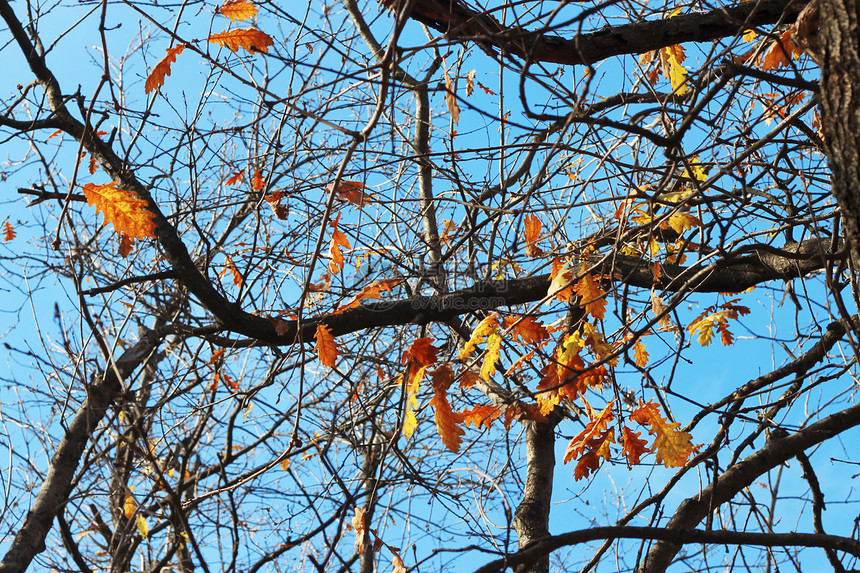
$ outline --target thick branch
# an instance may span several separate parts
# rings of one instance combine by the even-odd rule
[[[672,45],[687,42],[704,42],[736,35],[747,29],[776,23],[781,20],[785,23],[793,22],[806,3],[790,0],[767,0],[759,2],[744,2],[725,8],[717,8],[708,12],[681,15],[668,19],[633,23],[576,35],[571,40],[543,32],[504,27],[488,14],[473,11],[454,0],[415,0],[412,10],[411,17],[455,37],[466,37],[526,60],[571,65],[592,64],[613,56],[642,53]]]
[[[820,534],[788,533],[761,533],[715,530],[678,529],[623,526],[613,527],[596,527],[585,530],[571,532],[546,538],[526,549],[489,563],[477,569],[475,573],[500,573],[507,568],[534,561],[562,547],[603,539],[638,539],[668,541],[676,543],[701,543],[731,545],[756,545],[768,547],[785,547],[790,546],[827,548],[845,552],[860,558],[860,542],[851,538]]]

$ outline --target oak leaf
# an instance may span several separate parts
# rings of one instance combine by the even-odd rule
[[[639,438],[642,432],[634,432],[626,426],[622,427],[621,442],[623,446],[622,453],[627,459],[630,465],[635,465],[639,464],[641,456],[651,451],[647,446],[647,441]]]
[[[580,298],[580,306],[585,309],[587,313],[591,315],[598,320],[603,319],[607,302],[605,297],[607,293],[598,284],[593,274],[589,273],[582,277],[573,289]]]
[[[452,452],[458,452],[465,432],[459,425],[463,422],[462,416],[453,411],[447,397],[447,391],[454,379],[453,372],[450,365],[446,363],[430,373],[433,383],[434,395],[429,404],[434,407],[437,430],[444,445]]]
[[[216,12],[228,18],[232,22],[234,22],[252,19],[258,12],[258,8],[252,3],[245,0],[235,0],[226,2],[224,5],[217,7]]]
[[[120,241],[118,249],[118,254],[124,258],[125,258],[133,251],[135,243],[133,239],[122,233],[120,236]]]
[[[340,312],[347,309],[358,307],[361,300],[370,299],[376,299],[380,298],[382,292],[392,292],[393,288],[401,283],[404,279],[398,278],[396,279],[384,279],[372,282],[363,288],[360,292],[355,295],[346,303],[338,308],[335,312]]]
[[[502,339],[499,335],[494,333],[488,337],[483,363],[480,374],[483,380],[487,381],[496,373],[496,366],[500,357],[500,350]]]
[[[572,439],[566,450],[563,462],[567,463],[573,459],[580,458],[574,470],[574,480],[582,479],[598,469],[601,458],[608,460],[610,456],[610,445],[615,442],[614,435],[614,428],[607,428],[608,424],[615,418],[612,409],[615,401],[611,401],[601,413],[592,419],[580,433]]]
[[[332,368],[335,366],[336,360],[339,352],[338,347],[329,327],[324,324],[318,324],[315,335],[316,343],[316,348],[320,363],[327,367]]]
[[[502,409],[492,404],[486,405],[477,405],[471,409],[463,410],[460,414],[463,420],[465,426],[472,424],[479,429],[482,425],[489,429],[493,420],[494,420],[502,415]]]
[[[682,95],[686,94],[689,88],[686,84],[688,71],[682,64],[686,57],[682,45],[673,45],[660,49],[661,62],[663,66],[664,75],[669,79],[674,92],[678,95]]]
[[[156,238],[154,233],[155,227],[154,219],[155,214],[149,210],[147,202],[132,192],[116,188],[117,182],[96,185],[92,183],[84,184],[83,191],[89,205],[96,207],[97,214],[100,210],[104,214],[105,222],[111,222],[118,234],[124,234],[133,239],[146,238]]]
[[[343,269],[345,260],[340,248],[341,246],[347,249],[351,248],[350,244],[346,236],[338,227],[340,216],[339,212],[335,219],[327,224],[332,228],[332,237],[330,243],[329,252],[330,260],[328,269],[331,274],[337,274]]]
[[[646,366],[648,361],[649,355],[647,351],[643,342],[638,338],[634,343],[633,347],[634,353],[634,360],[637,366],[642,367]]]
[[[148,537],[149,531],[148,525],[143,515],[138,515],[136,522],[136,526],[139,534],[144,540]]]
[[[566,263],[559,258],[553,260],[551,273],[550,277],[551,281],[547,294],[562,302],[568,302],[573,292],[573,285],[570,284],[573,277],[573,274]]]
[[[477,324],[469,340],[463,347],[460,352],[459,356],[462,361],[469,357],[475,349],[477,345],[485,340],[490,335],[496,332],[499,328],[498,313],[491,313]]]
[[[543,252],[537,245],[542,228],[542,224],[540,220],[537,216],[529,214],[524,217],[524,237],[526,244],[525,248],[527,256],[532,257],[540,256]]]
[[[184,50],[185,46],[181,44],[167,49],[165,57],[160,60],[152,70],[145,83],[145,93],[147,94],[161,87],[164,83],[165,77],[171,75],[171,65],[175,62],[178,55]]]
[[[545,326],[533,316],[529,315],[523,316],[518,316],[514,315],[503,318],[503,325],[504,329],[511,328],[510,333],[511,337],[515,340],[520,339],[527,344],[538,344],[549,338],[549,333]]]
[[[367,541],[367,536],[365,516],[366,509],[361,507],[356,507],[354,516],[351,519],[350,524],[355,532],[356,536],[355,544],[357,548],[362,551]]]
[[[255,168],[251,184],[252,190],[258,191],[262,190],[265,186],[265,181],[260,170]]]
[[[16,238],[16,233],[12,224],[8,221],[4,222],[3,235],[3,241],[8,242]]]
[[[255,28],[242,28],[223,32],[211,35],[207,39],[208,42],[228,48],[233,52],[237,52],[240,47],[251,53],[259,51],[264,52],[268,52],[268,47],[274,44],[272,38],[265,33]]]
[[[630,419],[649,427],[649,434],[654,435],[655,440],[651,448],[656,454],[656,461],[663,464],[667,467],[682,467],[697,448],[692,445],[692,434],[678,430],[680,423],[675,422],[670,423],[661,415],[658,405],[652,401],[644,404],[640,398],[639,406],[630,415]]]
[[[374,198],[374,195],[363,191],[366,187],[363,183],[356,181],[352,181],[344,180],[339,183],[335,190],[336,197],[355,205],[360,208],[364,207],[366,203]]]
[[[235,186],[241,182],[245,173],[244,169],[237,172],[232,173],[230,177],[225,181],[225,185],[230,186]]]
[[[432,344],[434,338],[424,337],[415,340],[405,352],[402,358],[402,363],[406,364],[413,361],[420,366],[430,366],[436,362],[438,350]]]

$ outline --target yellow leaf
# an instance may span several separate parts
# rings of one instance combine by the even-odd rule
[[[223,15],[233,22],[252,19],[258,12],[257,7],[252,3],[245,0],[234,0],[227,2],[223,5],[217,8],[217,12]]]
[[[84,184],[83,191],[89,205],[96,207],[97,213],[101,211],[104,215],[105,221],[112,223],[117,233],[126,235],[132,239],[147,238],[156,238],[154,233],[155,227],[154,219],[155,214],[149,210],[147,202],[139,198],[132,192],[116,188],[117,182],[96,185],[92,183]]]
[[[129,493],[127,493],[124,500],[123,509],[124,514],[126,518],[130,519],[134,513],[137,507],[137,504],[133,496]]]
[[[484,360],[480,373],[483,380],[487,381],[496,373],[496,365],[500,357],[500,348],[502,340],[500,336],[495,333],[489,336],[487,343]]]
[[[338,347],[336,341],[331,333],[330,328],[323,324],[317,326],[315,337],[317,343],[316,347],[320,363],[329,368],[334,368],[338,354]]]
[[[680,234],[687,230],[691,229],[695,226],[701,226],[701,221],[695,216],[686,212],[679,212],[673,214],[669,217],[668,224],[674,231]]]
[[[354,515],[350,522],[351,525],[355,532],[356,536],[355,544],[358,549],[362,550],[367,540],[367,536],[365,516],[366,508],[356,507]]]
[[[148,537],[149,529],[146,521],[142,515],[138,515],[136,522],[138,532],[143,539],[145,539]]]
[[[633,345],[634,353],[634,361],[640,368],[646,366],[648,361],[649,355],[646,349],[644,344],[641,340],[637,339]]]
[[[167,49],[167,54],[152,70],[145,83],[145,93],[147,94],[156,89],[160,88],[163,84],[165,80],[165,76],[171,76],[171,65],[176,61],[176,57],[185,49],[183,44]]]
[[[674,45],[661,49],[665,55],[667,64],[664,68],[664,72],[670,81],[674,92],[679,96],[686,94],[688,90],[687,81],[687,70],[682,64],[685,58],[684,49],[679,45]]]
[[[237,29],[211,35],[206,39],[211,43],[229,48],[233,52],[237,52],[240,47],[251,53],[259,51],[264,52],[268,52],[268,47],[274,44],[272,38],[265,33],[254,28],[246,28],[242,29]]]
[[[473,331],[470,339],[461,350],[459,356],[461,360],[465,360],[475,350],[476,345],[484,341],[490,334],[495,333],[498,329],[498,317],[497,313],[491,313],[477,325]]]

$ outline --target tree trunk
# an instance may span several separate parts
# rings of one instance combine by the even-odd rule
[[[520,550],[549,535],[548,524],[551,506],[551,499],[555,459],[554,452],[554,424],[549,422],[540,423],[531,421],[526,423],[527,473],[523,498],[515,513],[514,520],[514,527],[517,533]],[[549,573],[549,559],[548,555],[534,562],[516,568],[517,573]]]
[[[858,28],[860,17],[860,0],[820,0],[820,20],[819,45],[821,49],[821,100],[822,122],[828,159],[832,173],[832,189],[840,207],[850,247],[855,258],[860,252],[860,34]]]

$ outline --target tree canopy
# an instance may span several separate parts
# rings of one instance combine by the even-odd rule
[[[53,571],[506,571],[659,571],[856,569],[860,551],[852,482],[856,479],[858,318],[860,242],[860,39],[857,0],[703,2],[407,0],[300,2],[0,1],[2,179],[6,182],[0,256],[6,298],[0,434],[2,481],[0,572]]]

